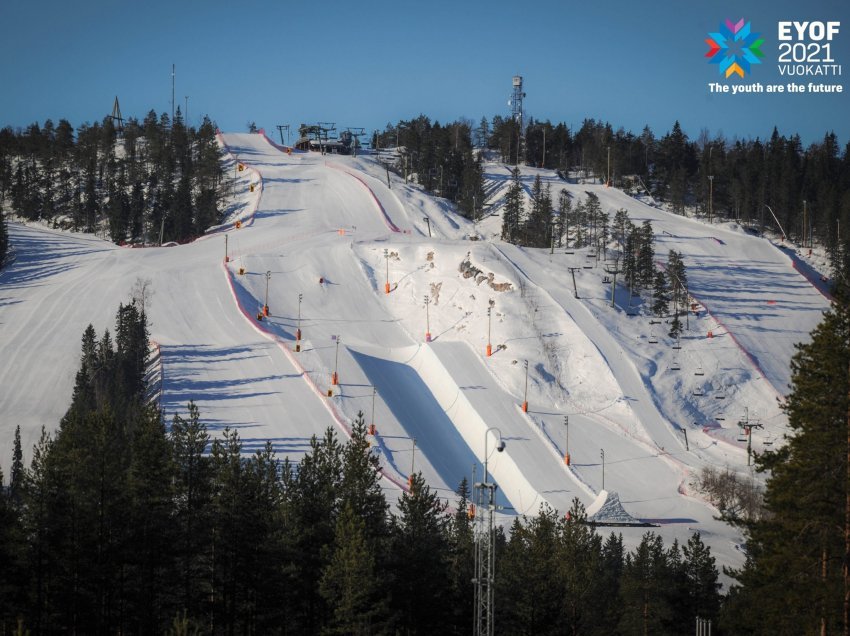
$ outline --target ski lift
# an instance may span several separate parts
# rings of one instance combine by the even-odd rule
[[[610,283],[611,281],[610,277],[606,275],[606,276],[603,277],[603,283]]]
[[[672,349],[676,350],[680,350],[681,348],[680,342],[677,337],[677,339],[676,342],[672,345]]]
[[[721,386],[721,387],[717,392],[715,395],[715,399],[721,400],[726,399],[726,393],[725,388]]]
[[[693,391],[693,395],[696,396],[702,396],[704,395],[704,391],[702,387],[701,386],[697,386]]]
[[[593,265],[583,265],[583,268],[586,269],[592,269],[593,267]]]
[[[702,367],[700,364],[696,369],[694,373],[695,376],[704,376],[704,372]]]
[[[632,317],[638,315],[638,311],[636,307],[631,307],[630,305],[627,309],[626,314],[627,316],[631,316]]]
[[[737,441],[742,442],[747,442],[749,433],[748,429],[744,427],[743,422],[738,423],[739,428],[739,432],[738,434]]]
[[[725,414],[721,413],[716,416],[715,419],[719,421],[726,421]]]
[[[659,319],[650,319],[649,323],[652,325],[661,324],[661,320]]]
[[[591,259],[591,258],[595,259],[596,257],[596,253],[591,251],[586,254],[586,258]]]
[[[773,437],[771,433],[768,433],[768,434],[764,441],[764,446],[769,447],[773,446]]]
[[[657,337],[656,337],[652,331],[651,331],[648,339],[648,343],[651,344],[656,344],[659,342]]]
[[[681,370],[681,366],[676,358],[674,358],[669,368],[670,368],[671,371],[677,371]]]

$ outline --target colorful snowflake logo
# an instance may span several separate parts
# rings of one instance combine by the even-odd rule
[[[709,37],[705,41],[711,49],[705,54],[711,64],[719,64],[719,73],[728,78],[735,72],[742,78],[751,71],[751,64],[761,64],[761,59],[764,55],[760,48],[764,41],[760,34],[751,32],[751,24],[742,18],[736,24],[728,19],[719,25],[719,32],[709,33]]]

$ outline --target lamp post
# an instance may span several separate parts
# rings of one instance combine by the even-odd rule
[[[338,335],[335,336],[336,342],[336,347],[335,362],[334,371],[332,375],[332,385],[338,385],[338,365],[339,345],[342,338]]]
[[[389,256],[387,247],[384,250],[384,254],[386,262],[386,274],[385,291],[386,295],[390,293],[390,286],[388,278],[388,271],[389,267],[388,262]]]
[[[408,489],[412,488],[413,484],[414,469],[415,463],[416,439],[411,437],[412,441],[412,445],[411,468],[410,473],[408,479]]]
[[[268,297],[269,287],[269,283],[271,275],[271,271],[266,271],[266,283],[265,298],[265,302],[263,308],[263,315],[268,318],[269,315]]]
[[[541,167],[545,169],[545,165],[546,145],[546,127],[544,126],[542,127],[543,133],[543,142],[542,161],[542,165]]]
[[[375,414],[375,405],[377,389],[374,385],[373,387],[372,404],[371,423],[368,431],[370,435],[376,435]]]
[[[602,465],[602,490],[605,490],[605,454],[604,449],[600,449],[600,453]]]
[[[487,342],[486,351],[486,356],[489,357],[492,355],[491,336],[491,323],[492,307],[488,306],[487,310],[488,324]]]
[[[300,352],[301,348],[301,344],[300,343],[302,334],[300,326],[301,322],[301,306],[303,297],[303,293],[298,293],[298,315],[297,319],[296,340],[296,352]]]
[[[430,324],[429,315],[429,311],[430,297],[425,294],[424,299],[426,314],[426,325],[425,342],[431,342]]]
[[[528,411],[527,393],[528,383],[528,373],[529,367],[528,360],[524,360],[525,372],[525,381],[524,398],[522,406],[523,413]]]
[[[709,175],[710,189],[709,213],[709,223],[712,224],[713,222],[713,183],[714,175]]]
[[[569,417],[564,415],[565,435],[565,449],[564,460],[567,466],[570,466],[571,461],[570,457],[569,448]]]

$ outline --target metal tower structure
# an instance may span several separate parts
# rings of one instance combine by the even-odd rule
[[[116,95],[114,102],[112,112],[110,116],[115,129],[119,136],[123,134],[124,128],[124,120],[121,113],[118,97]]]
[[[290,125],[286,124],[284,125],[277,125],[280,135],[281,141],[281,145],[284,145],[283,135],[283,131],[286,130],[287,138],[286,145],[290,144],[289,143]]]
[[[512,119],[519,124],[521,130],[522,129],[523,121],[523,107],[522,105],[523,99],[526,95],[523,91],[523,80],[522,76],[513,76],[512,81],[513,89],[510,101],[508,102],[511,108]]]
[[[511,112],[512,120],[516,122],[518,126],[517,153],[517,163],[518,165],[524,139],[523,108],[523,100],[527,94],[523,90],[523,77],[518,75],[512,77],[512,84],[513,90],[508,104],[511,108]]]
[[[484,481],[473,484],[476,491],[475,514],[475,577],[473,581],[475,588],[475,636],[494,636],[494,593],[495,571],[495,530],[494,513],[496,509],[495,498],[496,484],[489,481],[488,462],[488,439],[491,432],[498,435],[497,452],[503,452],[505,444],[501,437],[501,432],[496,428],[490,428],[485,432]]]
[[[357,148],[360,144],[359,139],[360,137],[365,136],[365,128],[361,127],[347,127],[346,130],[351,136],[354,140],[352,144],[353,155],[356,157],[357,155]]]

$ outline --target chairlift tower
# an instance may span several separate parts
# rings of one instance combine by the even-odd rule
[[[357,148],[359,144],[359,138],[366,135],[364,127],[347,127],[346,130],[351,136],[353,139],[353,156],[356,157],[357,155]]]
[[[747,454],[748,466],[751,466],[752,448],[752,429],[762,429],[763,425],[757,420],[751,420],[749,416],[749,408],[745,406],[745,413],[743,418],[739,420],[738,425],[741,430],[741,434],[744,438],[739,437],[739,441],[747,441]]]
[[[287,138],[286,145],[289,145],[290,127],[289,123],[284,125],[278,125],[276,126],[279,131],[281,141],[281,145],[284,145],[283,135],[283,131],[286,130]]]

